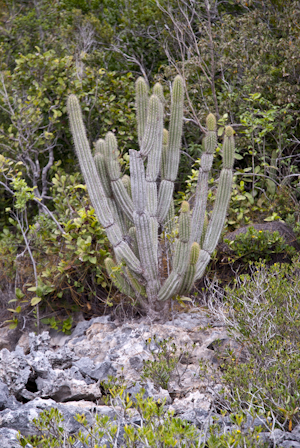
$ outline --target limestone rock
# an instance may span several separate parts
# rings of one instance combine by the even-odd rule
[[[15,448],[20,447],[17,437],[18,435],[18,431],[14,429],[3,427],[4,428],[0,428],[0,434],[1,448]]]

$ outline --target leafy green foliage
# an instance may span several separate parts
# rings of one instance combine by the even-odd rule
[[[41,448],[54,448],[63,446],[67,448],[76,448],[79,442],[88,448],[111,448],[117,445],[121,448],[149,447],[162,448],[176,447],[181,448],[203,448],[207,446],[211,448],[227,448],[231,446],[238,448],[247,447],[251,448],[264,446],[259,437],[262,427],[244,429],[245,415],[239,413],[230,415],[230,420],[234,426],[230,432],[224,432],[219,423],[209,424],[207,436],[201,435],[195,426],[174,416],[171,412],[165,410],[163,402],[156,402],[151,398],[144,398],[144,392],[137,394],[134,401],[126,394],[121,392],[112,399],[111,405],[122,411],[124,436],[120,438],[120,423],[116,420],[111,419],[107,416],[95,415],[91,423],[84,414],[75,416],[75,420],[80,424],[81,428],[76,434],[70,435],[64,424],[63,415],[55,408],[40,413],[39,418],[33,420],[33,424],[39,435],[25,437],[19,434],[19,442],[21,447],[25,447],[29,444]],[[135,421],[141,421],[137,424],[132,422],[133,415]]]
[[[172,337],[165,339],[159,341],[155,334],[154,337],[146,341],[146,345],[149,346],[153,359],[151,360],[144,361],[143,370],[141,377],[143,379],[150,379],[156,386],[164,389],[168,389],[168,384],[174,373],[178,364],[181,360],[183,356],[188,357],[189,353],[178,349],[173,341]]]
[[[53,203],[54,209],[51,214],[41,213],[27,225],[26,238],[36,265],[37,283],[34,277],[30,258],[20,226],[20,221],[9,218],[11,229],[5,228],[0,236],[0,262],[3,268],[3,275],[13,277],[17,275],[20,280],[16,291],[15,308],[9,308],[10,312],[14,313],[11,325],[16,325],[18,317],[25,311],[29,304],[33,307],[39,303],[43,307],[50,308],[52,313],[65,309],[68,313],[73,309],[74,303],[88,311],[102,303],[106,304],[106,295],[111,283],[102,269],[105,259],[109,254],[109,244],[89,203],[85,187],[80,182],[79,174],[68,175],[56,164],[54,171],[51,193],[55,199]],[[32,193],[19,171],[10,186],[14,192],[16,204],[22,205],[26,212],[27,203],[32,200]],[[67,333],[70,329],[70,317],[63,321],[52,315],[42,321],[54,328],[60,328]],[[19,246],[22,251],[22,264],[18,263]],[[22,179],[22,188],[19,189],[15,179]],[[22,283],[24,276],[27,281]],[[61,228],[57,227],[58,222]]]
[[[263,264],[257,264],[252,274],[243,276],[233,289],[228,288],[226,292],[226,304],[227,321],[230,332],[240,346],[240,350],[228,353],[224,360],[222,367],[224,371],[223,376],[227,389],[225,393],[233,408],[253,409],[257,412],[272,412],[281,423],[289,430],[295,424],[299,423],[299,415],[298,404],[299,400],[300,344],[299,336],[300,314],[299,302],[300,292],[299,272],[300,264],[296,259],[293,265],[275,264],[268,268]]]
[[[248,232],[239,234],[231,241],[225,238],[224,242],[227,243],[233,252],[230,258],[232,262],[239,260],[245,264],[256,261],[262,260],[271,261],[273,254],[285,254],[291,257],[296,254],[296,250],[292,247],[285,243],[284,238],[280,236],[278,231],[273,232],[257,230],[251,226],[247,231]]]

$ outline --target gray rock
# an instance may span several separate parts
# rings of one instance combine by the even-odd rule
[[[82,375],[84,376],[89,375],[87,376],[91,377],[91,372],[95,369],[95,365],[94,363],[90,358],[86,357],[82,357],[77,361],[73,363],[74,366],[78,368]]]
[[[6,384],[4,384],[1,380],[0,383],[0,411],[1,411],[7,408],[11,409],[15,409],[22,405],[18,402],[14,396],[10,395],[9,394],[9,390]]]
[[[10,393],[14,395],[18,398],[21,396],[21,393],[28,381],[32,373],[31,367],[29,366],[22,349],[18,346],[14,352],[10,352],[6,349],[0,350],[0,381],[4,382],[8,386]]]
[[[300,448],[300,443],[296,441],[286,440],[281,442],[280,441],[280,446],[283,448]]]
[[[5,348],[9,350],[14,350],[15,347],[19,338],[20,338],[20,332],[17,328],[15,329],[10,329],[9,326],[5,326],[1,328],[0,329],[0,350],[4,349]]]
[[[96,412],[102,415],[106,415],[113,419],[116,415],[112,408],[105,406],[97,406],[91,402],[65,403],[67,404],[57,403],[51,399],[44,400],[44,399],[37,398],[23,405],[20,409],[12,411],[10,410],[5,410],[0,412],[0,428],[9,428],[15,430],[19,430],[23,436],[38,434],[32,422],[33,418],[38,418],[41,412],[53,408],[57,408],[63,416],[64,421],[61,423],[69,434],[74,434],[82,427],[75,419],[76,414],[85,414],[89,426],[93,423],[93,413]]]
[[[261,440],[266,443],[269,443],[271,447],[277,446],[281,446],[283,440],[286,434],[286,433],[278,428],[276,428],[276,429],[270,432],[262,432],[259,434],[260,440]]]
[[[89,321],[84,320],[79,322],[76,326],[74,330],[71,335],[71,338],[78,338],[86,335],[86,332],[90,326],[91,326],[95,323],[100,323],[104,324],[110,322],[111,322],[111,317],[112,316],[109,315],[105,316],[100,316],[96,318],[94,318]]]
[[[191,424],[192,424],[197,427],[202,429],[209,416],[209,412],[203,409],[199,409],[198,408],[184,412],[180,414],[180,419],[186,421]]]
[[[91,371],[90,376],[91,378],[101,382],[109,378],[107,377],[109,376],[115,376],[117,372],[117,370],[113,365],[112,363],[108,361],[103,361],[105,362],[95,364],[97,365],[94,367],[96,368]]]
[[[291,439],[299,442],[300,442],[300,425],[296,425],[291,432],[290,435],[293,439]]]
[[[37,378],[36,383],[39,391],[38,395],[43,398],[47,398],[49,397],[58,402],[62,402],[78,400],[98,400],[101,396],[101,392],[99,388],[95,383],[91,384],[87,384],[84,380],[79,379],[75,379],[71,370],[65,371],[57,369],[53,370],[51,369],[48,374],[47,378]]]
[[[55,351],[47,351],[47,357],[53,369],[59,368],[60,369],[69,369],[78,358],[70,348],[66,346],[64,346]]]
[[[0,428],[0,434],[1,448],[20,448],[20,445],[17,438],[18,434],[18,431],[13,429],[5,428]],[[29,448],[29,447],[30,446],[26,447]]]
[[[165,325],[178,327],[183,329],[186,330],[192,330],[196,327],[202,327],[208,325],[208,324],[210,320],[205,313],[202,313],[199,312],[195,313],[181,313],[177,315],[173,316],[173,318],[166,322]]]
[[[30,351],[31,353],[39,351],[44,352],[49,348],[50,343],[50,339],[51,339],[48,331],[44,331],[39,335],[34,334],[36,333],[29,333],[29,339]]]

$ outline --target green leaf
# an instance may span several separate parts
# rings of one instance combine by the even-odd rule
[[[22,293],[22,291],[18,288],[16,288],[15,293],[15,294],[18,300],[19,298],[19,300],[22,299],[24,297],[24,293]]]
[[[237,153],[235,153],[234,158],[237,160],[243,160],[243,156]]]
[[[31,300],[31,306],[34,306],[38,304],[42,299],[39,297],[33,297]]]

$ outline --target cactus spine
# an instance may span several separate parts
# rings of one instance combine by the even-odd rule
[[[124,267],[118,268],[112,258],[106,259],[105,265],[109,275],[119,290],[131,297],[136,298],[148,312],[156,313],[162,308],[160,304],[177,295],[189,292],[195,280],[202,276],[218,241],[223,227],[231,191],[234,150],[233,130],[230,126],[226,128],[223,146],[223,166],[220,176],[215,206],[208,224],[206,209],[208,189],[208,178],[213,159],[213,154],[217,145],[216,120],[213,114],[209,114],[206,121],[207,133],[204,139],[204,152],[201,159],[194,209],[190,211],[189,202],[182,202],[178,225],[178,237],[172,250],[171,272],[166,276],[162,259],[162,235],[169,229],[174,230],[174,215],[173,192],[179,164],[182,132],[184,87],[182,77],[176,76],[172,88],[169,132],[163,126],[164,95],[160,83],[154,86],[153,93],[149,99],[148,87],[144,79],[140,77],[136,83],[136,102],[138,138],[140,151],[130,149],[130,176],[122,176],[121,172],[117,142],[113,133],[109,132],[104,139],[97,140],[95,156],[93,157],[87,140],[79,103],[75,96],[71,95],[68,100],[68,108],[70,123],[76,150],[91,200],[99,220],[105,230],[112,245],[117,263],[122,263]]]

